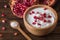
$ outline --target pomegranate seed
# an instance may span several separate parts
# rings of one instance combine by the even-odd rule
[[[37,23],[35,22],[31,23],[34,25]]]
[[[4,5],[4,8],[7,8],[7,5]]]
[[[31,15],[33,13],[28,13]]]
[[[44,18],[43,17],[39,17],[39,20],[43,20]]]
[[[0,38],[1,37],[4,35],[0,34]]]
[[[36,12],[32,11],[33,14]]]
[[[5,27],[2,27],[3,32],[5,29]]]
[[[42,16],[43,16],[43,14],[39,14]]]
[[[48,14],[48,18],[51,18],[53,16],[49,15]]]
[[[44,8],[44,10],[47,10],[47,8]]]
[[[34,21],[37,22],[37,20]]]
[[[37,19],[37,16],[34,16],[34,19]]]
[[[3,18],[2,23],[5,23],[5,20]]]
[[[36,13],[39,14],[39,12]]]
[[[38,23],[39,26],[42,26],[40,25],[42,24]]]
[[[48,23],[51,23],[51,20],[48,20]]]
[[[43,15],[46,19],[46,13],[45,13]]]
[[[3,12],[1,16],[4,17],[5,15]]]
[[[46,1],[44,1],[44,4],[48,5],[48,2]]]
[[[44,22],[47,22],[47,20],[44,20]]]
[[[16,32],[14,34],[16,37],[18,33]]]

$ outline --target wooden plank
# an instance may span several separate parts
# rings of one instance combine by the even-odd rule
[[[33,40],[60,40],[60,7],[59,3],[60,5],[60,0],[58,0],[54,6],[53,7],[57,12],[59,18],[56,28],[55,27],[54,31],[47,35],[42,37],[39,36],[39,37],[33,35],[27,31],[24,25],[23,20],[24,19],[21,19],[13,15],[10,9],[8,2],[10,0],[0,0],[0,18],[6,18],[7,20],[5,24],[4,25],[1,21],[0,24],[0,33],[4,34],[2,35],[4,36],[0,38],[0,40],[26,40],[22,34],[18,31],[14,29],[11,28],[9,24],[9,21],[13,20],[17,20],[21,26],[21,27],[25,33],[26,32]],[[3,26],[7,27],[6,28],[6,31],[2,31],[1,28]],[[1,17],[1,14],[4,13],[7,15],[5,17]],[[8,6],[6,10],[4,7],[3,7],[6,3]],[[16,36],[14,36],[13,33],[16,32],[19,34]],[[5,2],[4,3],[4,1],[5,1]]]

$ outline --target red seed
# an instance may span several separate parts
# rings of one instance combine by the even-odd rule
[[[43,16],[43,14],[39,14],[42,16]]]
[[[45,15],[46,15],[46,13],[42,14]]]
[[[37,22],[37,20],[34,21]]]
[[[39,26],[42,26],[40,25],[42,24],[38,23]]]
[[[48,0],[47,1],[45,0],[44,3],[44,4],[48,5]]]
[[[37,19],[37,16],[34,16],[34,19]]]
[[[35,22],[31,23],[34,25],[37,23]]]
[[[4,17],[5,15],[3,12],[1,16]]]
[[[48,20],[48,23],[51,23],[51,20]]]
[[[0,34],[0,38],[1,37],[4,35]]]
[[[4,5],[4,8],[7,8],[7,5]]]
[[[44,22],[47,22],[47,20],[44,20]]]
[[[5,20],[3,18],[2,23],[5,23]]]
[[[49,15],[48,14],[48,18],[51,18],[53,16]]]
[[[47,8],[44,8],[44,10],[47,10]]]
[[[46,19],[46,13],[45,13],[43,15]]]
[[[33,13],[28,13],[31,15]]]
[[[36,13],[39,14],[39,12]]]
[[[16,37],[18,33],[16,32],[14,34]]]
[[[3,32],[5,29],[5,27],[2,27]]]
[[[43,20],[44,18],[43,17],[39,17],[39,20]]]
[[[33,10],[32,13],[35,13]]]

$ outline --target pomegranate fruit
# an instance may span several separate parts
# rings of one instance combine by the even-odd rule
[[[24,13],[27,8],[33,5],[36,1],[37,0],[11,0],[11,5],[10,6],[12,11],[14,15],[20,18],[23,18]]]
[[[55,0],[39,0],[39,4],[44,4],[50,6],[52,6],[54,4]]]

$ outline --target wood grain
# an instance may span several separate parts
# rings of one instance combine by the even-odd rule
[[[23,19],[18,18],[12,14],[12,13],[8,4],[9,4],[9,0],[0,0],[0,18],[6,18],[6,20],[7,20],[5,24],[4,25],[1,21],[0,24],[0,33],[4,34],[2,35],[4,36],[0,37],[0,40],[26,40],[22,34],[18,31],[14,29],[12,29],[9,25],[9,21],[12,20],[16,20],[20,23],[21,27],[23,30],[24,31],[34,40],[60,40],[60,0],[56,0],[56,4],[51,8],[54,8],[57,12],[59,18],[56,28],[55,27],[54,31],[47,35],[42,37],[38,37],[31,34],[27,31],[24,25],[23,20]],[[4,31],[1,30],[1,27],[4,26],[6,27],[6,30]],[[3,7],[6,3],[8,6],[6,9]],[[2,17],[1,14],[4,13],[7,15],[4,17]],[[13,33],[16,32],[19,34],[16,36],[14,36]]]

